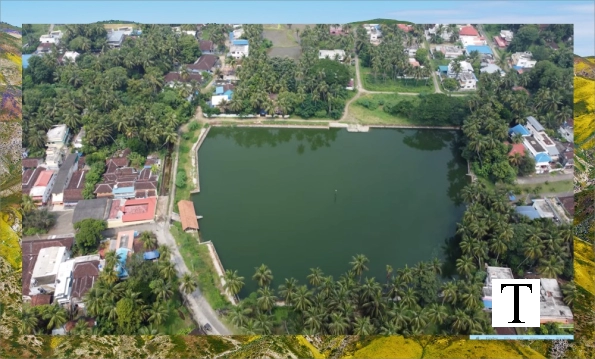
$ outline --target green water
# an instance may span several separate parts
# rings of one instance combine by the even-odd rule
[[[198,214],[204,216],[200,223],[202,238],[213,242],[225,268],[237,270],[245,279],[244,296],[258,287],[251,277],[262,262],[270,267],[274,276],[273,286],[277,287],[285,278],[294,277],[304,284],[310,268],[317,267],[336,278],[349,269],[352,256],[362,253],[370,259],[368,274],[383,282],[387,263],[397,269],[407,264],[411,266],[420,261],[442,256],[444,239],[453,235],[464,210],[456,196],[467,182],[465,161],[459,157],[455,142],[457,133],[453,131],[372,129],[369,133],[350,133],[345,130],[234,128],[212,128],[199,151],[200,184],[201,192],[192,197]]]

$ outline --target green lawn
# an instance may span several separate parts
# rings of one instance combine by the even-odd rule
[[[196,275],[199,287],[202,292],[202,294],[214,310],[228,307],[230,304],[224,295],[222,295],[220,288],[220,279],[215,269],[209,253],[207,245],[200,245],[197,238],[190,234],[183,232],[181,228],[181,224],[176,222],[170,230],[175,239],[178,247],[187,267],[192,273]]]
[[[563,180],[565,181],[560,181],[538,184],[522,184],[516,185],[522,189],[524,193],[534,193],[533,191],[537,188],[539,188],[539,193],[548,193],[571,192],[573,189],[573,180]]]
[[[371,74],[371,70],[372,69],[360,66],[360,73],[362,80],[364,89],[371,91],[403,92],[408,93],[420,93],[425,92],[432,93],[434,92],[432,79],[424,80],[403,79],[391,80],[393,79],[382,80],[379,75],[377,80]]]
[[[406,118],[392,115],[383,111],[383,106],[379,103],[395,102],[399,102],[406,99],[416,101],[418,100],[416,96],[412,96],[391,94],[372,94],[362,96],[350,104],[349,109],[349,115],[363,125],[420,125]],[[362,99],[367,99],[375,102],[379,104],[377,108],[373,110],[367,108],[357,103]]]
[[[182,134],[179,150],[177,172],[186,172],[186,184],[181,188],[176,186],[174,202],[174,211],[177,211],[177,203],[181,200],[186,200],[190,198],[190,191],[193,190],[193,174],[191,157],[190,152],[194,143],[197,141],[201,128],[200,126],[195,130]],[[175,183],[171,183],[170,188],[175,185]]]

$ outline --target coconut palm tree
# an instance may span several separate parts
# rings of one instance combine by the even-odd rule
[[[257,292],[258,296],[257,303],[262,310],[267,311],[270,316],[271,311],[275,305],[277,298],[274,294],[274,290],[266,286],[265,287],[259,288]]]
[[[297,289],[298,283],[298,282],[295,278],[291,278],[287,279],[286,277],[285,282],[285,283],[279,286],[279,294],[284,301],[286,306],[291,306]]]
[[[25,335],[36,334],[38,323],[39,325],[39,320],[35,312],[34,308],[29,305],[24,304],[22,310],[18,312],[18,316],[20,320],[19,324],[19,328],[21,332],[21,334]]]
[[[46,307],[46,309],[42,314],[42,318],[48,321],[47,329],[50,330],[61,327],[68,321],[68,316],[66,310],[57,304],[53,304]]]
[[[162,301],[158,301],[153,303],[153,304],[149,310],[149,317],[148,319],[151,324],[157,327],[166,322],[169,316],[169,310],[166,303]]]
[[[244,277],[238,275],[237,271],[234,271],[227,269],[223,277],[225,284],[224,288],[229,291],[229,293],[237,299],[237,295],[241,290],[244,285]]]
[[[328,329],[331,335],[341,335],[345,334],[349,327],[349,324],[347,320],[341,313],[337,312],[330,313],[330,322],[328,325]]]
[[[354,326],[354,330],[353,331],[355,335],[360,335],[365,336],[372,335],[376,332],[375,331],[374,325],[370,322],[370,318],[368,317],[357,317],[355,320]]]
[[[324,275],[321,269],[317,267],[318,268],[311,268],[310,271],[311,273],[306,277],[309,281],[310,285],[315,286],[313,287],[318,287],[322,282]]]
[[[358,254],[357,256],[352,257],[353,261],[349,263],[352,265],[352,269],[357,276],[359,276],[359,282],[361,283],[363,272],[368,270],[368,268],[366,265],[369,261],[367,257],[366,256],[362,254]]]
[[[143,245],[144,249],[149,250],[153,249],[157,246],[157,242],[156,237],[154,233],[150,231],[144,231],[140,234],[139,239]]]
[[[170,247],[167,245],[162,244],[157,249],[160,255],[160,259],[162,259],[169,260],[172,254]]]
[[[76,323],[73,329],[69,331],[68,335],[90,335],[91,333],[91,328],[89,328],[89,324],[88,323],[85,319],[81,318]]]
[[[191,274],[187,273],[186,273],[182,276],[181,281],[180,288],[182,292],[183,293],[187,295],[191,294],[192,293],[196,290],[198,285],[196,280]],[[184,296],[184,303],[186,303],[186,296]]]
[[[273,279],[273,275],[271,270],[264,264],[261,264],[261,266],[257,268],[255,268],[256,271],[252,278],[252,279],[256,281],[260,287],[264,287],[270,285]]]
[[[272,318],[268,315],[264,313],[258,313],[255,318],[254,321],[254,327],[258,333],[266,335],[270,335],[272,332]]]
[[[245,302],[241,302],[236,306],[232,306],[229,316],[231,323],[238,327],[241,327],[245,325],[249,319],[249,315],[252,313],[252,309],[246,306]]]

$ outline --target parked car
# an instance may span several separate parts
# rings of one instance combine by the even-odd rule
[[[212,328],[209,323],[207,323],[202,327],[207,331],[211,331],[212,329]]]

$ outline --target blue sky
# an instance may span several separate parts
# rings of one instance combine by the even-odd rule
[[[339,23],[379,18],[389,18],[421,23],[532,23],[536,24],[559,23],[575,23],[575,53],[584,56],[595,55],[595,3],[591,1],[406,1],[217,1],[53,1],[23,1],[1,0],[0,5],[1,20],[12,24],[35,23],[86,23],[113,19],[149,23]]]

